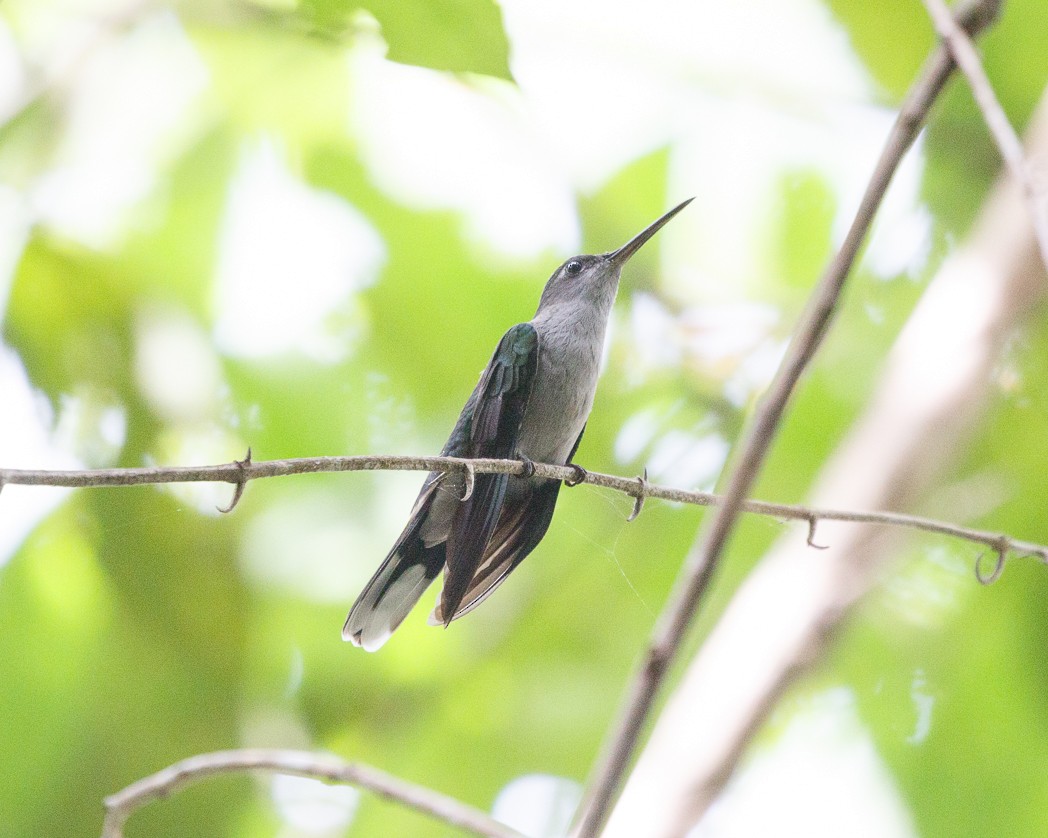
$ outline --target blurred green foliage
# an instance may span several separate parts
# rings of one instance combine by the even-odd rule
[[[502,26],[500,9],[493,0],[378,0],[360,3],[349,0],[304,0],[297,12],[315,28],[329,37],[338,38],[352,31],[355,16],[362,10],[371,15],[379,22],[383,36],[389,46],[388,56],[392,60],[439,70],[478,73],[510,79],[509,44]]]
[[[103,796],[186,755],[247,744],[327,749],[487,808],[510,779],[537,771],[584,781],[640,652],[703,513],[654,502],[627,527],[630,500],[587,487],[564,492],[549,537],[490,603],[445,633],[428,627],[421,607],[381,653],[368,656],[342,643],[338,632],[348,606],[391,542],[420,476],[365,473],[300,477],[251,485],[234,515],[219,517],[199,496],[162,488],[86,490],[70,495],[32,531],[0,573],[0,834],[16,836],[96,834]],[[8,295],[2,334],[58,417],[70,398],[123,410],[127,431],[113,465],[166,461],[199,426],[225,443],[219,459],[239,458],[250,443],[255,459],[349,453],[436,452],[494,345],[507,326],[531,316],[543,279],[563,253],[513,261],[480,255],[457,212],[408,206],[385,189],[346,130],[347,69],[342,51],[363,25],[355,2],[307,1],[204,9],[187,3],[179,19],[207,70],[211,93],[192,135],[162,170],[139,220],[115,246],[90,248],[39,224],[30,228]],[[806,690],[847,685],[923,836],[1039,836],[1048,831],[1048,799],[1037,781],[1048,765],[1043,567],[1016,563],[992,590],[976,589],[969,570],[977,552],[963,544],[915,539],[899,585],[920,576],[905,596],[892,588],[871,600]],[[223,216],[241,145],[261,131],[278,136],[303,181],[354,206],[381,237],[387,254],[376,281],[350,291],[326,321],[348,350],[322,363],[298,351],[258,359],[227,352],[215,341],[221,381],[207,416],[174,419],[149,397],[137,367],[143,311],[177,312],[211,339],[220,316],[215,277]],[[593,470],[639,474],[663,438],[674,433],[734,440],[748,408],[723,395],[730,370],[683,359],[635,374],[638,350],[629,322],[639,294],[653,295],[675,317],[685,304],[661,292],[655,247],[636,258],[623,280],[608,366],[578,460]],[[936,259],[919,277],[875,278],[859,268],[836,328],[797,398],[760,484],[759,497],[797,502],[865,402],[879,365]],[[950,481],[988,475],[1007,492],[976,524],[1048,542],[1043,441],[1048,435],[1048,327],[1041,311],[1014,338],[990,413]],[[500,9],[489,0],[433,2],[363,4],[379,23],[391,59],[432,69],[512,78]],[[998,166],[968,92],[955,83],[928,130],[922,186],[938,256],[964,234]],[[774,337],[784,339],[830,249],[837,197],[816,172],[794,171],[779,180],[765,244],[779,270],[770,298],[782,315]],[[128,836],[271,835],[281,827],[264,781],[214,779],[133,816]],[[919,2],[827,1],[885,97],[897,102],[934,41]],[[579,200],[586,251],[614,248],[667,206],[671,155],[661,148],[641,156]],[[988,68],[1010,115],[1022,125],[1048,78],[1048,7],[1040,0],[1015,0],[985,44]],[[58,91],[30,103],[0,132],[0,173],[8,184],[24,184],[53,163],[70,120]],[[453,830],[366,795],[347,835],[445,836]],[[764,519],[741,526],[703,626],[784,526]],[[627,457],[614,454],[623,427],[646,411],[657,418],[652,437]],[[914,737],[917,683],[934,701],[928,734]],[[342,598],[308,587],[312,578],[332,579]],[[288,276],[287,305],[294,306],[297,277]]]

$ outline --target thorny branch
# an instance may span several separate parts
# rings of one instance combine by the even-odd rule
[[[299,751],[274,749],[245,749],[214,752],[190,757],[136,782],[104,800],[106,811],[101,838],[123,838],[123,825],[134,811],[153,801],[167,796],[194,782],[216,774],[263,770],[358,786],[447,823],[489,838],[524,838],[520,833],[502,824],[475,808],[425,787],[413,784],[364,764],[347,762],[332,756]]]
[[[826,333],[845,280],[893,172],[914,138],[956,61],[965,72],[1004,158],[1026,193],[1042,258],[1048,266],[1048,219],[1032,183],[1017,140],[993,94],[972,43],[941,0],[924,0],[946,45],[934,55],[902,109],[844,245],[822,279],[800,329],[742,445],[725,497],[658,486],[642,478],[626,478],[590,472],[580,481],[615,490],[637,499],[630,520],[638,515],[646,497],[719,508],[664,612],[608,759],[599,775],[579,835],[593,835],[600,829],[662,679],[701,600],[739,511],[805,521],[808,526],[807,543],[813,547],[817,521],[833,520],[901,526],[958,537],[987,546],[997,558],[991,572],[984,574],[977,559],[976,576],[986,584],[998,578],[1009,553],[1029,554],[1048,562],[1048,547],[912,515],[810,508],[745,500],[796,383]],[[515,836],[519,834],[460,802],[364,766],[302,752],[247,750],[198,755],[143,779],[107,799],[103,838],[120,838],[124,822],[138,807],[212,774],[240,771],[268,770],[354,784],[481,835]],[[523,464],[509,460],[461,460],[452,458],[374,457],[329,457],[252,463],[249,452],[244,461],[199,468],[147,468],[65,472],[0,469],[0,489],[9,484],[88,487],[207,481],[230,482],[236,490],[226,512],[235,508],[249,480],[294,474],[378,469],[464,471],[470,488],[474,473],[520,473]],[[992,0],[970,4],[961,19],[972,32],[990,23],[1000,3]],[[578,480],[578,472],[572,468],[536,464],[536,474],[551,479]]]
[[[38,470],[0,469],[0,488],[6,485],[27,485],[84,488],[191,482],[228,482],[234,486],[233,502],[218,511],[230,512],[251,480],[300,474],[376,470],[464,472],[467,477],[467,494],[474,474],[498,473],[521,474],[526,466],[519,460],[397,456],[342,456],[285,459],[253,462],[249,450],[245,459],[212,466],[119,468],[91,470]],[[741,511],[780,519],[804,521],[808,526],[808,545],[820,547],[811,540],[817,522],[830,520],[901,527],[960,538],[989,548],[999,557],[994,573],[984,575],[977,565],[976,574],[981,582],[996,581],[1009,554],[1036,557],[1048,565],[1048,546],[1016,539],[1004,534],[965,527],[934,519],[901,513],[818,508],[745,499],[740,504]],[[660,486],[643,477],[629,478],[587,470],[579,482],[616,491],[636,499],[628,520],[635,520],[647,498],[707,507],[722,506],[724,498],[713,493]],[[534,463],[535,476],[571,482],[580,478],[578,471],[571,467]]]

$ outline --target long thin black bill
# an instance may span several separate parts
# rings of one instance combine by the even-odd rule
[[[668,222],[695,198],[689,198],[666,213],[635,236],[628,242],[617,250],[607,255],[609,260],[623,264]]]

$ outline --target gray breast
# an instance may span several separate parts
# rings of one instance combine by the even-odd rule
[[[563,324],[543,322],[537,317],[533,322],[539,334],[539,354],[536,378],[523,422],[519,446],[520,452],[537,462],[564,463],[589,416],[595,392],[604,337],[604,321]]]

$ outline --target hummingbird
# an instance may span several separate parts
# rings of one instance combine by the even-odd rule
[[[443,589],[429,622],[445,626],[474,609],[496,589],[544,537],[551,521],[562,481],[534,477],[534,462],[573,466],[576,477],[564,482],[574,486],[585,479],[586,470],[572,463],[593,405],[606,330],[624,264],[659,230],[693,199],[688,199],[663,215],[617,250],[598,255],[577,255],[560,265],[545,284],[534,318],[511,327],[503,336],[462,411],[440,455],[452,457],[518,459],[524,463],[522,475],[477,474],[469,493],[464,472],[432,472],[427,476],[403,531],[352,607],[342,630],[343,639],[372,652],[381,648],[439,574],[444,573]]]

